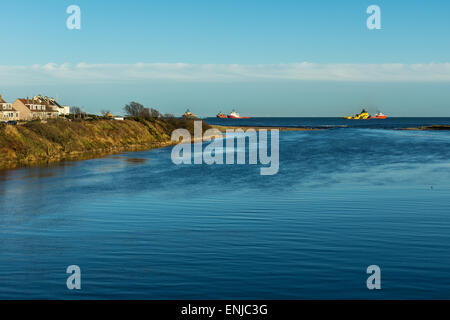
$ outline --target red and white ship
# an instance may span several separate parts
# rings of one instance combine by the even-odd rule
[[[386,119],[387,117],[388,116],[382,113],[383,112],[379,112],[377,113],[373,116],[370,117],[370,119]]]
[[[240,116],[239,112],[238,114],[234,109],[228,116],[229,119],[248,119],[251,117],[246,117]]]

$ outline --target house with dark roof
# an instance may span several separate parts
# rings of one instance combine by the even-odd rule
[[[20,120],[31,120],[40,119],[42,120],[59,117],[59,112],[53,108],[54,107],[50,103],[40,96],[36,96],[31,99],[27,97],[26,99],[18,99],[13,103],[12,107],[20,112]]]

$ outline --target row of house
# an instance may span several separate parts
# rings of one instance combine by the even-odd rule
[[[34,98],[18,99],[12,103],[7,103],[0,94],[0,121],[26,121],[39,119],[43,120],[51,118],[56,118],[62,115],[66,115],[70,113],[70,106],[61,106],[54,98],[44,97],[40,95],[32,97]]]

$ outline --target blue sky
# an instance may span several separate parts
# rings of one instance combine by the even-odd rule
[[[117,1],[86,0],[59,1],[30,1],[18,0],[0,4],[0,32],[3,49],[0,53],[0,92],[8,99],[40,93],[57,96],[62,103],[82,106],[86,111],[95,112],[107,108],[119,114],[125,102],[136,100],[153,107],[158,106],[162,111],[180,114],[187,108],[204,116],[236,108],[242,113],[258,116],[339,116],[357,111],[361,105],[371,105],[395,116],[450,116],[450,66],[449,16],[450,1],[360,1],[356,0],[290,1],[236,0],[220,1],[143,1],[139,0]],[[67,30],[66,25],[66,8],[73,3],[81,7],[81,30]],[[368,30],[366,26],[366,8],[372,4],[380,5],[382,30]],[[137,64],[140,69],[130,75],[129,68]],[[297,66],[306,62],[312,65]]]

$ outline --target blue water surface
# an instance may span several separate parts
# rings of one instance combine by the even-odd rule
[[[0,172],[0,299],[344,299],[383,299],[450,298],[450,131],[400,131],[387,128],[389,121],[379,126],[352,125],[340,128],[342,120],[318,118],[306,123],[305,119],[259,120],[260,125],[292,125],[333,126],[330,130],[280,132],[280,167],[277,175],[260,176],[261,165],[173,165],[170,148],[128,153],[84,161],[67,162],[55,165],[4,171]],[[82,290],[72,292],[66,288],[66,267],[77,264],[82,270]],[[377,264],[381,268],[382,290],[369,291],[366,286],[366,267]],[[397,120],[403,126],[423,124],[412,120]]]

